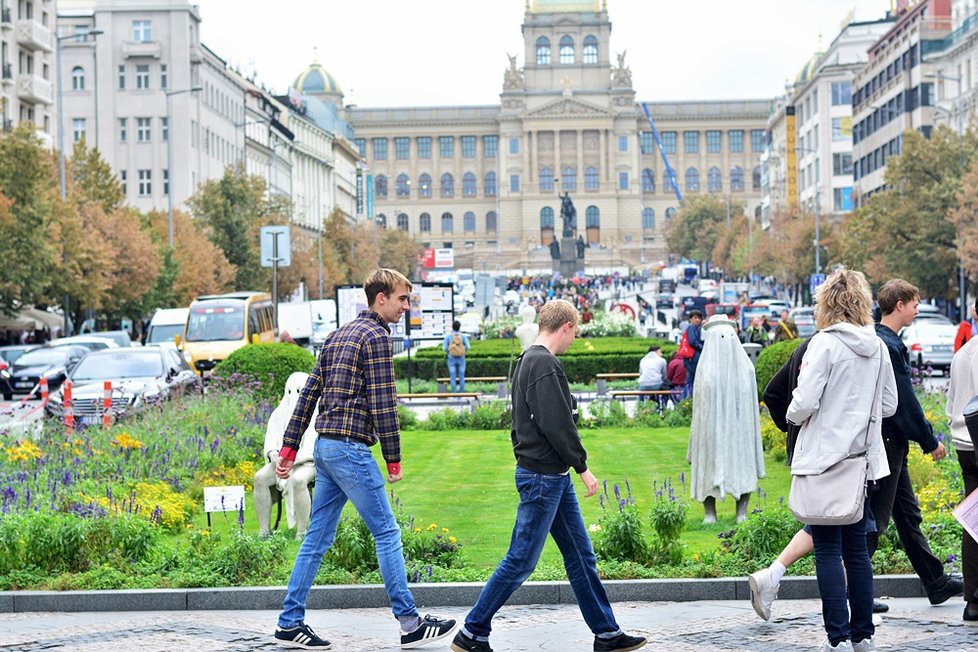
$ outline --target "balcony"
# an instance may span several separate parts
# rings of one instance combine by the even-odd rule
[[[53,50],[53,39],[51,31],[38,21],[30,19],[26,19],[17,21],[16,28],[16,40],[20,46],[30,50],[38,50],[49,52]]]
[[[122,45],[122,53],[124,58],[151,58],[160,59],[162,52],[161,41],[125,41]]]
[[[50,82],[36,75],[30,74],[19,74],[17,78],[17,94],[20,99],[24,101],[36,104],[44,104],[49,105],[53,103],[52,86]]]

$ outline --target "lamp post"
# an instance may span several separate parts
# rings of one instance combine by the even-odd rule
[[[171,117],[171,96],[181,94],[195,92],[203,90],[202,86],[195,86],[189,88],[177,90],[164,90],[166,97],[167,144],[167,189],[168,211],[168,236],[169,246],[172,251],[174,244],[173,213],[173,196],[174,178],[172,172],[172,149],[173,131]]]
[[[949,80],[956,82],[957,86],[957,92],[954,102],[954,110],[956,121],[956,128],[959,138],[958,148],[959,152],[959,165],[963,176],[964,173],[963,132],[963,113],[961,104],[962,88],[962,78],[943,74],[942,70],[935,73],[926,73],[925,77],[936,78],[940,81]],[[959,294],[961,321],[965,320],[967,315],[967,281],[963,259],[959,255]]]
[[[61,44],[64,39],[82,36],[90,36],[95,37],[105,32],[99,29],[89,29],[68,35],[55,35],[56,47],[56,66],[57,100],[59,142],[59,158],[60,192],[62,200],[66,199],[66,179],[64,145],[64,131],[63,88],[61,71],[62,67],[62,62]],[[70,300],[67,292],[64,297],[63,313],[64,321],[64,335],[69,335],[69,316]],[[67,261],[67,246],[63,252],[63,262]]]

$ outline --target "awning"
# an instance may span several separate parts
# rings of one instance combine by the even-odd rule
[[[56,327],[63,327],[63,317],[54,313],[42,310],[32,307],[24,307],[13,316],[0,313],[0,329],[19,330],[52,329]]]

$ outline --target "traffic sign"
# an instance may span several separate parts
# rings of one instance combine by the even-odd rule
[[[821,273],[811,275],[810,280],[810,291],[814,294],[817,289],[821,284],[825,282],[826,275]]]

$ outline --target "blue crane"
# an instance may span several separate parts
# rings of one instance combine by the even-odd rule
[[[656,141],[670,181],[673,190],[678,200],[681,204],[683,200],[676,175],[668,160],[663,144],[647,104],[643,101],[641,105]]]

